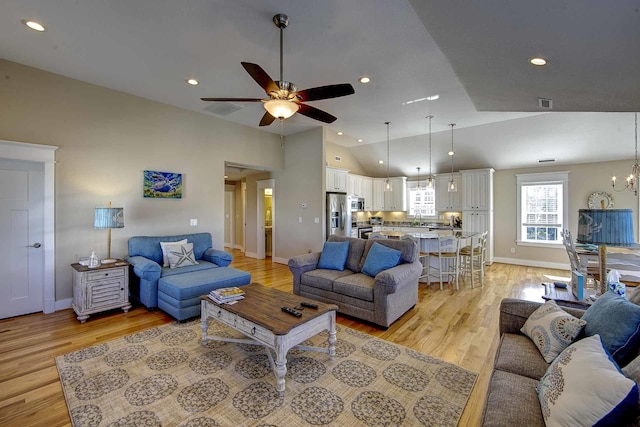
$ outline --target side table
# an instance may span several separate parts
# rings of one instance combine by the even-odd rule
[[[79,321],[83,324],[91,314],[121,307],[126,313],[131,307],[129,300],[129,262],[118,260],[114,263],[102,264],[97,267],[91,268],[75,263],[71,265],[73,269],[73,298],[72,307],[76,313]]]

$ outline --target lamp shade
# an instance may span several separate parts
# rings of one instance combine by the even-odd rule
[[[299,107],[296,103],[291,101],[285,100],[272,99],[264,103],[264,107],[273,117],[281,119],[286,119],[290,117],[297,112]]]
[[[581,243],[616,245],[629,245],[634,244],[633,218],[631,209],[579,209],[578,234],[577,241]]]
[[[99,229],[124,228],[124,219],[123,208],[95,208],[94,223],[94,228]]]

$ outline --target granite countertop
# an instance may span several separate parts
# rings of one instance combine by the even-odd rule
[[[436,239],[442,236],[447,236],[451,234],[451,230],[436,230],[429,232],[413,232],[391,231],[380,231],[379,233],[388,237],[393,238],[400,238],[406,235],[409,235],[415,238],[422,239]],[[454,235],[459,238],[467,239],[478,233],[463,233],[460,231],[456,231]]]

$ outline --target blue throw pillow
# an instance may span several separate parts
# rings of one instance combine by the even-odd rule
[[[633,357],[640,343],[640,307],[626,300],[625,298],[608,291],[598,298],[591,307],[587,309],[582,318],[587,323],[584,329],[586,336],[600,335],[603,345],[620,366],[625,366]]]
[[[362,272],[374,278],[379,273],[384,270],[397,266],[401,256],[401,252],[383,245],[377,242],[374,242],[369,251],[363,267]]]
[[[343,242],[325,242],[319,259],[318,268],[343,271],[344,269],[348,254],[349,246],[348,240]]]

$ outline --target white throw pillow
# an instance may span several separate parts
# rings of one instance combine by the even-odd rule
[[[571,315],[558,307],[554,301],[549,300],[530,315],[520,331],[526,335],[532,340],[544,358],[547,363],[551,363],[560,353],[572,343],[585,326],[586,322]]]
[[[160,244],[163,256],[163,267],[169,267],[169,263],[167,255],[166,247],[169,245],[174,245],[185,244],[187,243],[187,239],[183,239],[183,240],[172,242],[160,242]]]
[[[560,354],[549,367],[537,386],[538,395],[546,427],[563,426],[586,426],[601,425],[605,426],[623,425],[627,418],[637,410],[638,394],[638,384],[624,376],[604,348],[598,334],[578,341],[571,345]]]
[[[193,243],[188,243],[180,245],[167,245],[167,254],[170,268],[172,269],[186,266],[199,264],[195,259],[193,252]]]

